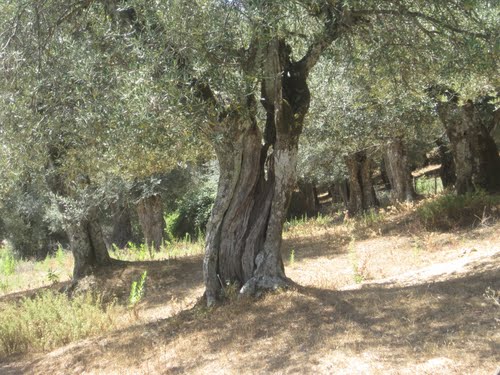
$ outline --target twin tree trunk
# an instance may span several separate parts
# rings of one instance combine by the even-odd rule
[[[384,164],[391,188],[391,197],[393,202],[410,202],[414,201],[416,194],[414,188],[405,145],[402,140],[398,138],[393,140],[387,144],[386,152],[384,156]]]
[[[73,280],[76,281],[92,273],[97,267],[104,266],[111,264],[111,259],[105,244],[102,231],[98,219],[96,208],[91,208],[85,218],[71,223],[67,225],[67,231],[70,241],[70,245],[74,258]]]
[[[375,192],[372,180],[372,160],[367,156],[366,151],[359,151],[355,153],[347,156],[346,155],[345,160],[348,171],[349,178],[349,194],[348,211],[350,215],[354,215],[360,212],[365,211],[373,207],[378,206],[378,201]]]
[[[143,232],[145,242],[149,248],[159,251],[163,241],[163,235],[165,226],[164,217],[163,203],[160,195],[154,195],[140,199],[137,205],[137,210],[139,222]]]
[[[257,103],[249,98],[245,110],[232,111],[223,119],[224,137],[215,137],[214,144],[219,163],[220,173],[218,192],[207,228],[204,270],[207,304],[212,305],[219,297],[227,284],[234,283],[242,287],[240,292],[252,294],[258,289],[271,289],[286,285],[287,281],[281,255],[282,230],[295,180],[299,136],[302,130],[304,117],[308,109],[310,97],[306,81],[308,73],[304,65],[290,61],[290,50],[282,40],[272,40],[266,48],[263,69],[265,78],[262,83],[261,102],[267,114],[264,133],[258,128],[255,116]]]
[[[456,170],[456,178],[455,187],[458,194],[462,194],[482,189],[492,193],[500,191],[500,158],[498,154],[498,149],[490,133],[490,129],[498,122],[499,114],[494,112],[494,107],[487,103],[467,101],[463,106],[458,105],[458,99],[454,98],[447,102],[440,102],[437,106],[439,116],[446,130],[450,143]]]

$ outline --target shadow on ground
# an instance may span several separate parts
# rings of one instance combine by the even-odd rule
[[[440,356],[493,367],[500,362],[500,351],[498,331],[499,308],[484,296],[486,288],[500,290],[500,271],[497,267],[448,281],[422,284],[402,288],[373,285],[356,290],[338,291],[297,285],[293,290],[267,295],[256,301],[238,300],[211,310],[198,306],[169,318],[115,332],[104,338],[86,340],[55,351],[26,365],[0,364],[0,373],[7,375],[26,373],[54,373],[107,372],[119,369],[141,369],[155,373],[203,373],[210,362],[215,360],[235,372],[253,373],[264,372],[294,372],[311,371],[316,365],[320,372],[328,372],[327,368],[321,368],[324,359],[334,364],[339,351],[356,356],[374,350],[378,352],[377,366],[395,368],[410,357],[424,359]],[[176,265],[175,273],[183,280],[183,261]],[[186,281],[194,275],[186,275]],[[173,349],[175,356],[169,356]]]

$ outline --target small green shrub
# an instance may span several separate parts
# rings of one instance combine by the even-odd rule
[[[60,280],[60,279],[59,275],[57,271],[52,269],[49,269],[47,273],[47,278],[50,283],[55,284],[59,282]]]
[[[479,224],[485,222],[489,217],[498,216],[498,205],[500,205],[500,195],[489,195],[484,192],[480,191],[475,193],[462,195],[446,194],[425,202],[418,208],[416,212],[419,219],[426,228],[431,229],[449,230],[453,228]]]
[[[360,217],[360,223],[364,225],[365,226],[370,226],[374,225],[379,222],[382,221],[383,217],[379,212],[379,211],[373,208],[370,209],[362,213]]]
[[[141,278],[137,281],[133,281],[131,285],[131,288],[129,296],[129,307],[135,309],[138,304],[139,304],[143,297],[145,292],[145,286],[147,275],[147,271],[144,271],[141,276]]]
[[[443,191],[443,187],[442,183],[441,178],[437,177],[431,177],[423,176],[416,179],[415,189],[417,194],[426,195],[433,195],[439,193]]]
[[[66,294],[61,294],[50,291],[46,291],[31,299],[26,298],[19,302],[6,305],[0,311],[0,357],[18,353],[22,353],[30,351],[47,351],[85,337],[99,334],[113,328],[114,304],[105,305],[99,296],[88,294],[82,295],[69,299]]]
[[[15,257],[12,253],[9,248],[5,248],[1,249],[3,250],[0,254],[0,271],[3,275],[8,276],[14,274],[16,267],[17,262]]]
[[[203,231],[210,217],[212,207],[215,199],[216,191],[216,187],[209,184],[201,188],[190,192],[179,202],[177,210],[165,217],[166,229],[165,231],[168,239],[170,240],[183,238],[188,233],[192,238],[196,238],[199,233]]]

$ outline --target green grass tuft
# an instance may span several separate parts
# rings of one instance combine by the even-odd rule
[[[66,295],[50,291],[46,291],[31,299],[26,298],[17,303],[11,303],[1,308],[0,315],[0,357],[18,353],[23,353],[33,351],[48,351],[76,340],[86,337],[100,334],[113,328],[114,324],[114,304],[105,305],[102,301],[101,297],[89,294],[83,295],[70,299]]]
[[[489,195],[482,191],[474,193],[462,195],[446,194],[425,202],[416,211],[418,218],[427,229],[432,229],[447,230],[458,227],[482,224],[486,224],[491,217],[498,216],[498,207],[500,204],[500,195]]]

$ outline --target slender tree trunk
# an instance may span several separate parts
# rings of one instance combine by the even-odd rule
[[[391,187],[391,194],[393,202],[410,202],[414,201],[416,194],[413,187],[412,178],[408,162],[406,148],[402,140],[400,139],[393,139],[387,146],[384,158],[387,174]]]
[[[213,304],[227,283],[235,283],[242,287],[240,293],[253,294],[258,290],[276,288],[287,284],[281,253],[282,231],[291,194],[295,184],[299,134],[302,130],[304,117],[307,112],[310,98],[306,82],[307,72],[299,64],[291,62],[288,47],[280,40],[272,40],[265,50],[264,79],[262,85],[262,102],[267,114],[264,134],[258,129],[255,118],[256,102],[249,98],[245,110],[229,114],[219,128],[224,130],[222,136],[214,137],[214,146],[219,161],[220,173],[218,192],[207,230],[204,270],[207,304]]]
[[[137,205],[137,211],[140,225],[143,232],[145,242],[149,248],[153,248],[157,251],[159,251],[163,241],[164,225],[164,213],[162,200],[160,195],[153,195],[140,200]]]
[[[451,149],[456,169],[456,180],[455,187],[458,194],[462,194],[480,189],[490,192],[500,192],[500,158],[498,154],[498,149],[489,131],[492,127],[491,123],[497,120],[498,116],[495,115],[493,106],[485,103],[468,101],[464,105],[459,106],[456,98],[446,102],[439,102],[437,106],[439,116],[444,126],[451,145]]]
[[[112,212],[112,218],[113,228],[111,236],[111,243],[114,244],[120,248],[122,248],[126,246],[128,242],[132,241],[133,236],[131,220],[131,216],[130,209],[127,203],[123,202],[117,202],[111,206]]]
[[[349,197],[348,210],[350,215],[354,215],[362,211],[368,210],[370,208],[378,206],[378,202],[373,185],[372,178],[372,160],[368,158],[365,151],[360,151],[348,156],[345,159],[349,175]]]

